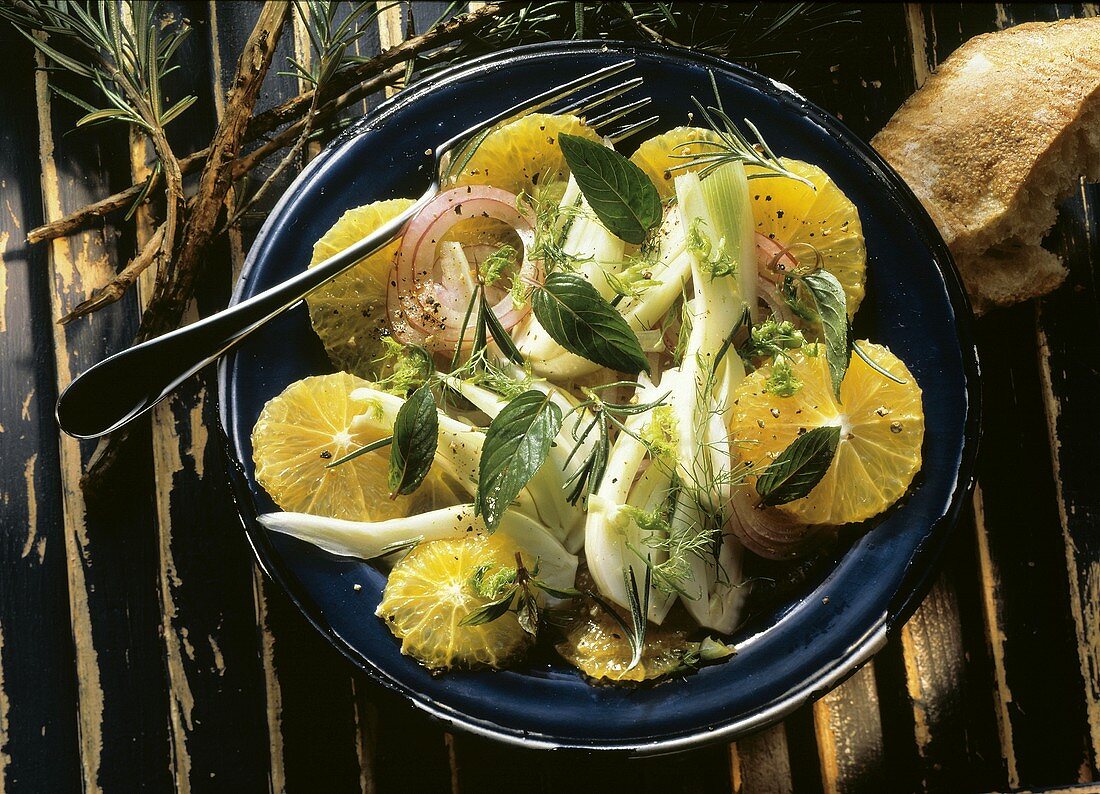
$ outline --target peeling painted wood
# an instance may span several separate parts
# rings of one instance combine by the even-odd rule
[[[152,510],[143,495],[149,493],[148,430],[140,426],[131,434],[129,459],[117,474],[127,488],[109,503],[86,504],[78,482],[92,448],[62,435],[59,463],[64,545],[67,560],[69,608],[79,697],[78,720],[80,760],[85,791],[101,791],[137,778],[153,785],[170,786],[167,704],[159,640]],[[45,219],[51,220],[109,190],[112,165],[126,162],[123,138],[101,133],[95,141],[86,136],[61,137],[60,131],[72,128],[75,112],[49,94],[44,71],[35,76],[42,195]],[[49,248],[50,318],[60,318],[95,287],[112,278],[116,264],[109,230],[104,227],[52,242]],[[77,373],[128,343],[136,329],[132,316],[120,311],[79,321],[65,328],[52,323],[52,343],[58,390],[66,386]],[[52,404],[40,406],[51,417]]]
[[[384,52],[403,41],[405,37],[404,9],[402,3],[389,0],[377,0],[379,44],[380,52]],[[387,97],[392,96],[400,90],[400,85],[386,86],[385,93]]]
[[[363,780],[370,780],[371,770],[363,765],[370,755],[360,723],[352,670],[297,612],[293,604],[254,567],[253,586],[265,701],[269,761],[269,789],[274,792],[309,790],[323,780],[330,791],[365,791]],[[259,8],[245,4],[211,3],[214,104],[220,113],[226,81],[231,77],[235,58],[254,23]],[[299,37],[283,36],[257,106],[257,112],[281,102],[298,89],[292,78],[275,74],[294,56],[300,60],[309,55]],[[245,253],[269,204],[276,200],[297,169],[290,168],[257,206],[257,213],[247,215],[239,226],[230,231],[228,251],[234,282],[244,260]],[[228,205],[234,211],[240,197],[231,194]],[[301,19],[295,13],[292,24],[301,25]]]
[[[1008,786],[1041,786],[1095,778],[1094,722],[1090,722],[1083,693],[1086,685],[1072,609],[1072,586],[1063,573],[1053,574],[1067,558],[1056,486],[1060,474],[1050,465],[1050,438],[1038,417],[1044,416],[1038,360],[1042,339],[1036,339],[1034,307],[1019,307],[990,317],[979,324],[979,353],[983,362],[986,426],[999,432],[986,432],[979,482],[977,541],[989,647],[995,675],[995,707],[999,722],[1005,776]],[[1035,19],[1052,20],[1082,12],[1080,7],[1030,4],[976,4],[972,5],[937,5],[928,9],[932,52],[940,61],[972,35]],[[1086,426],[1066,431],[1072,438],[1087,432]]]
[[[717,794],[731,791],[727,772],[729,760],[727,747],[716,746],[655,758],[631,758],[614,754],[567,752],[547,752],[514,748],[457,732],[452,738],[457,762],[451,790],[454,794],[474,794],[515,791],[518,785],[534,794],[559,794],[563,792],[636,792],[640,794],[676,792],[680,794]],[[409,786],[409,790],[447,791],[442,780],[433,788]]]
[[[815,703],[813,709],[824,792],[828,794],[854,794],[858,792],[876,792],[885,790],[887,781],[882,738],[882,728],[878,708],[878,698],[873,666],[868,664],[837,688]]]
[[[976,501],[976,532],[987,635],[996,678],[995,696],[1007,782],[1011,787],[1049,785],[1077,779],[1089,762],[1089,741],[1081,674],[1065,568],[1065,549],[1059,517],[1039,380],[1034,306],[1023,306],[984,319],[978,334],[986,391],[987,426],[1012,428],[1011,432],[987,433]]]
[[[0,525],[18,527],[0,539],[0,792],[98,790],[126,789],[137,780],[157,790],[235,786],[242,791],[513,791],[517,779],[531,792],[573,790],[579,780],[604,790],[790,792],[882,790],[977,791],[1020,787],[1056,794],[1094,791],[1100,757],[1100,580],[1092,403],[1100,363],[1092,361],[1097,332],[1095,187],[1068,204],[1049,244],[1072,262],[1071,286],[1042,304],[981,321],[989,412],[977,521],[960,527],[963,543],[949,551],[947,569],[930,597],[875,662],[818,705],[794,714],[784,725],[728,746],[645,762],[524,752],[449,733],[351,670],[252,566],[223,490],[220,453],[207,449],[202,420],[212,417],[209,378],[158,410],[153,427],[134,434],[130,499],[110,506],[86,505],[74,483],[90,450],[57,435],[50,416],[58,385],[129,339],[137,312],[133,299],[69,329],[53,328],[52,319],[113,272],[120,259],[151,232],[149,219],[139,220],[137,235],[102,226],[53,247],[48,271],[43,248],[27,250],[20,239],[36,223],[40,181],[49,217],[130,180],[123,134],[61,136],[73,113],[55,98],[38,110],[46,125],[39,157],[32,104],[39,97],[16,97],[26,116],[0,129],[0,151],[21,153],[0,163],[0,456]],[[867,37],[831,64],[805,63],[790,81],[868,138],[942,59],[969,36],[1027,19],[1096,13],[1095,4],[1053,6],[884,4],[861,8]],[[211,125],[225,77],[257,13],[254,3],[180,4],[195,26],[184,85],[212,85],[175,134],[184,153]],[[203,312],[221,305],[259,223],[294,174],[288,170],[219,254],[226,262],[199,302]],[[392,9],[356,46],[367,56],[432,23],[449,4],[417,2]],[[263,90],[262,108],[294,92],[294,79],[274,75],[296,48],[288,35]],[[30,81],[30,47],[15,40],[18,66]],[[375,96],[343,114],[349,118],[380,101]],[[297,55],[308,53],[298,24]]]
[[[733,794],[792,794],[793,786],[785,726],[781,723],[751,736],[745,737],[730,747],[731,759],[731,786]]]
[[[255,650],[250,551],[225,488],[220,446],[208,444],[207,426],[213,419],[214,408],[207,395],[214,378],[211,370],[192,379],[152,411],[152,441],[163,632],[168,681],[175,788],[182,792],[214,782],[221,786],[252,788],[266,782],[269,765],[266,736],[254,729],[266,707]],[[186,80],[166,80],[165,91],[181,94],[193,85],[210,86],[210,55],[204,38],[191,37],[177,55]],[[203,146],[216,124],[207,101],[192,108],[172,145],[185,151]],[[213,309],[226,303],[229,264],[224,247],[216,245],[208,256],[223,262],[197,290],[198,301]],[[135,180],[147,177],[149,153],[142,138],[131,149],[131,166]],[[153,230],[148,207],[139,209],[137,246],[144,245]],[[163,10],[170,14],[191,13],[191,24],[202,26],[206,20],[183,7],[167,3]],[[152,293],[151,277],[138,282],[139,303],[144,307]],[[193,322],[200,314],[197,303],[185,313],[184,322]],[[208,456],[213,464],[208,474],[206,463]]]
[[[1100,298],[1092,270],[1100,261],[1095,208],[1100,200],[1096,186],[1082,186],[1077,196],[1067,203],[1051,240],[1070,268],[1070,284],[1042,302],[1039,317],[1040,368],[1067,569],[1070,603],[1085,700],[1092,772],[1100,768],[1100,540],[1095,529],[1100,518],[1100,491],[1095,465],[1100,446],[1095,433],[1087,431],[1095,424],[1089,396],[1100,386],[1100,361],[1095,350],[1078,344],[1084,335],[1100,332]]]
[[[1015,788],[1019,786],[1019,772],[1016,760],[1011,716],[1009,711],[1012,695],[1007,682],[1004,647],[1005,635],[1003,627],[1004,618],[997,594],[1000,589],[1000,577],[991,558],[987,538],[982,490],[979,485],[975,490],[974,500],[976,521],[976,535],[983,595],[983,601],[986,635],[994,665],[996,684],[994,702],[1002,755],[1005,765],[1009,786]]]
[[[914,742],[919,760],[921,789],[946,791],[967,776],[970,763],[962,702],[965,695],[965,650],[963,646],[958,605],[953,585],[942,577],[909,621],[901,628],[900,641],[904,665],[906,691],[911,705],[914,727]]]
[[[69,623],[64,529],[60,507],[57,435],[48,409],[56,395],[50,361],[52,338],[48,311],[50,286],[45,251],[25,246],[22,234],[41,219],[37,129],[32,91],[14,98],[7,107],[10,116],[0,130],[0,196],[4,197],[0,213],[0,272],[5,288],[0,304],[4,320],[0,338],[0,446],[0,546],[0,791],[77,791],[81,775],[77,722],[78,702],[74,652]],[[33,82],[33,59],[30,46],[7,27],[0,30],[0,47],[12,58],[8,79],[30,86]]]

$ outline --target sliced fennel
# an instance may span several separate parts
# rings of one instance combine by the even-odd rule
[[[631,328],[636,331],[641,339],[643,334],[658,326],[674,305],[682,296],[691,276],[691,256],[687,250],[686,235],[678,212],[672,211],[666,215],[657,235],[659,249],[651,274],[653,285],[637,296],[624,298],[616,306]],[[563,350],[560,356],[545,363],[543,367],[547,372],[566,373],[567,377],[578,378],[596,371],[599,367],[594,363],[573,355]]]
[[[625,243],[610,232],[601,224],[585,201],[580,197],[575,181],[571,178],[561,203],[559,217],[566,216],[558,258],[574,263],[576,272],[590,282],[603,297],[609,300],[616,295],[606,273],[616,273],[623,267]],[[524,321],[516,337],[516,346],[537,374],[562,380],[575,377],[574,372],[590,372],[595,365],[583,358],[567,351],[551,338],[532,313]]]
[[[572,553],[580,549],[581,531],[584,521],[583,511],[566,500],[567,490],[564,477],[565,463],[571,446],[567,437],[568,431],[564,425],[557,441],[551,450],[547,461],[527,484],[526,489],[533,502],[539,518],[566,546]],[[500,395],[473,383],[451,376],[443,376],[443,382],[472,403],[492,420],[509,402]],[[551,387],[539,390],[551,395],[551,400],[558,403],[555,396],[561,391]],[[572,405],[566,401],[558,404],[564,416],[572,410]]]
[[[471,497],[476,493],[479,461],[484,441],[484,432],[454,419],[443,412],[438,413],[438,444],[433,466],[438,466]],[[404,401],[398,396],[369,387],[362,387],[352,392],[351,399],[362,404],[363,411],[353,418],[350,428],[351,434],[366,443],[382,438],[392,432],[397,413]],[[530,493],[525,489],[516,500],[516,508],[530,518],[538,520],[540,516]]]
[[[740,287],[740,298],[756,318],[758,272],[756,262],[753,215],[751,209],[748,182],[743,164],[735,162],[718,167],[700,182],[702,195],[710,215],[705,233],[710,240],[713,258],[729,257],[734,266]]]
[[[730,632],[737,623],[745,593],[740,584],[740,545],[732,535],[723,534],[724,512],[728,507],[734,465],[724,416],[729,412],[731,392],[745,375],[740,356],[728,351],[727,337],[738,324],[746,306],[740,275],[755,267],[747,183],[742,164],[732,162],[715,170],[705,181],[692,172],[675,178],[679,214],[688,238],[694,295],[689,304],[691,327],[678,375],[681,399],[672,402],[678,428],[677,471],[681,485],[671,529],[670,545],[696,549],[687,559],[690,572],[680,584],[684,606],[702,626]]]
[[[659,549],[661,538],[653,538],[654,532],[638,525],[635,510],[649,513],[662,494],[667,494],[671,479],[671,469],[654,460],[635,485],[637,474],[650,451],[645,441],[647,427],[654,419],[651,411],[630,416],[610,452],[607,468],[598,491],[589,497],[584,546],[589,571],[602,594],[616,604],[630,611],[631,603],[624,571],[633,568],[635,581],[644,583],[647,566],[663,561],[663,553]],[[676,599],[653,583],[647,596],[639,592],[639,598],[648,605],[647,618],[658,624],[662,622]],[[667,390],[670,384],[663,380],[660,386],[653,386],[643,374],[638,395],[639,404],[658,400]]]
[[[376,522],[354,522],[299,513],[270,513],[259,516],[260,523],[268,530],[288,535],[310,543],[332,554],[370,560],[403,550],[416,543],[448,538],[463,537],[472,531],[485,532],[484,524],[473,513],[473,505],[463,504],[408,517]],[[578,561],[542,524],[514,511],[508,511],[495,532],[508,538],[521,552],[527,565],[532,567],[538,562],[539,579],[557,590],[573,588]]]

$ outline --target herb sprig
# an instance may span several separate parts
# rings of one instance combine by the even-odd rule
[[[789,170],[769,146],[756,126],[748,119],[743,120],[756,140],[750,140],[725,111],[713,72],[708,71],[716,105],[706,106],[693,96],[692,100],[707,125],[715,134],[717,139],[700,139],[684,142],[688,145],[701,147],[703,151],[687,154],[670,154],[672,158],[683,159],[683,163],[673,166],[670,171],[698,168],[700,178],[704,178],[717,168],[729,162],[739,162],[761,168],[763,172],[749,173],[748,179],[775,177],[785,177],[802,183],[816,191],[816,186],[806,178]]]
[[[586,449],[586,443],[591,434],[596,433],[596,443],[585,453],[578,466],[566,481],[566,485],[573,487],[566,498],[574,506],[584,497],[595,493],[601,485],[607,465],[611,447],[611,428],[635,437],[649,448],[652,442],[635,434],[623,421],[627,417],[651,411],[665,404],[668,393],[648,403],[617,403],[603,400],[600,395],[604,390],[622,386],[636,387],[638,383],[631,381],[619,381],[583,390],[587,399],[579,403],[573,410],[578,413],[588,412],[592,418],[580,429],[580,422],[574,425],[572,436],[575,445],[564,463],[567,469],[578,453]]]
[[[636,334],[619,312],[584,278],[572,273],[559,272],[548,275],[543,284],[533,286],[532,305],[535,316],[553,340],[570,352],[613,370],[633,374],[648,370],[649,364]]]
[[[630,620],[629,624],[620,614],[616,608],[593,590],[586,591],[585,595],[592,599],[600,608],[604,610],[621,629],[630,646],[632,655],[626,670],[632,670],[640,664],[644,656],[648,621],[649,599],[652,587],[652,566],[646,565],[645,576],[640,592],[634,568],[630,566],[624,567],[622,572],[630,609]]]
[[[491,564],[482,565],[476,568],[470,579],[470,587],[477,595],[491,600],[465,617],[459,624],[465,626],[485,625],[502,617],[510,611],[514,611],[521,628],[533,637],[537,635],[541,617],[537,596],[537,590],[555,598],[568,599],[581,595],[580,591],[555,589],[538,578],[539,565],[537,560],[530,571],[526,567],[518,550],[515,555],[516,567],[498,567]]]

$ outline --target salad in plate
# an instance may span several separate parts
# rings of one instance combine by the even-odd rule
[[[838,528],[872,519],[904,496],[920,467],[924,428],[920,388],[899,357],[872,341],[853,339],[850,326],[864,293],[866,254],[858,210],[819,165],[777,156],[747,120],[752,140],[717,106],[699,106],[698,126],[678,127],[642,143],[628,159],[574,116],[532,113],[467,144],[449,163],[442,191],[410,221],[400,238],[308,296],[309,317],[337,371],[294,382],[264,407],[252,435],[257,480],[282,511],[260,516],[261,525],[336,554],[370,560],[389,573],[376,613],[410,656],[433,671],[514,666],[536,645],[552,649],[593,681],[648,681],[729,659],[751,584],[744,571],[746,555],[794,561],[834,538]],[[351,209],[315,244],[313,262],[322,262],[410,206],[412,199],[391,199]]]

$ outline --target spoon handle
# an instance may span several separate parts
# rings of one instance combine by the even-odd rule
[[[78,376],[59,397],[56,413],[60,427],[67,433],[78,438],[96,438],[119,428],[151,409],[185,380],[235,347],[250,334],[300,301],[311,292],[360,261],[381,249],[398,236],[404,226],[437,191],[434,186],[412,206],[360,241],[309,269],[244,301],[192,324],[139,344],[105,359]]]

